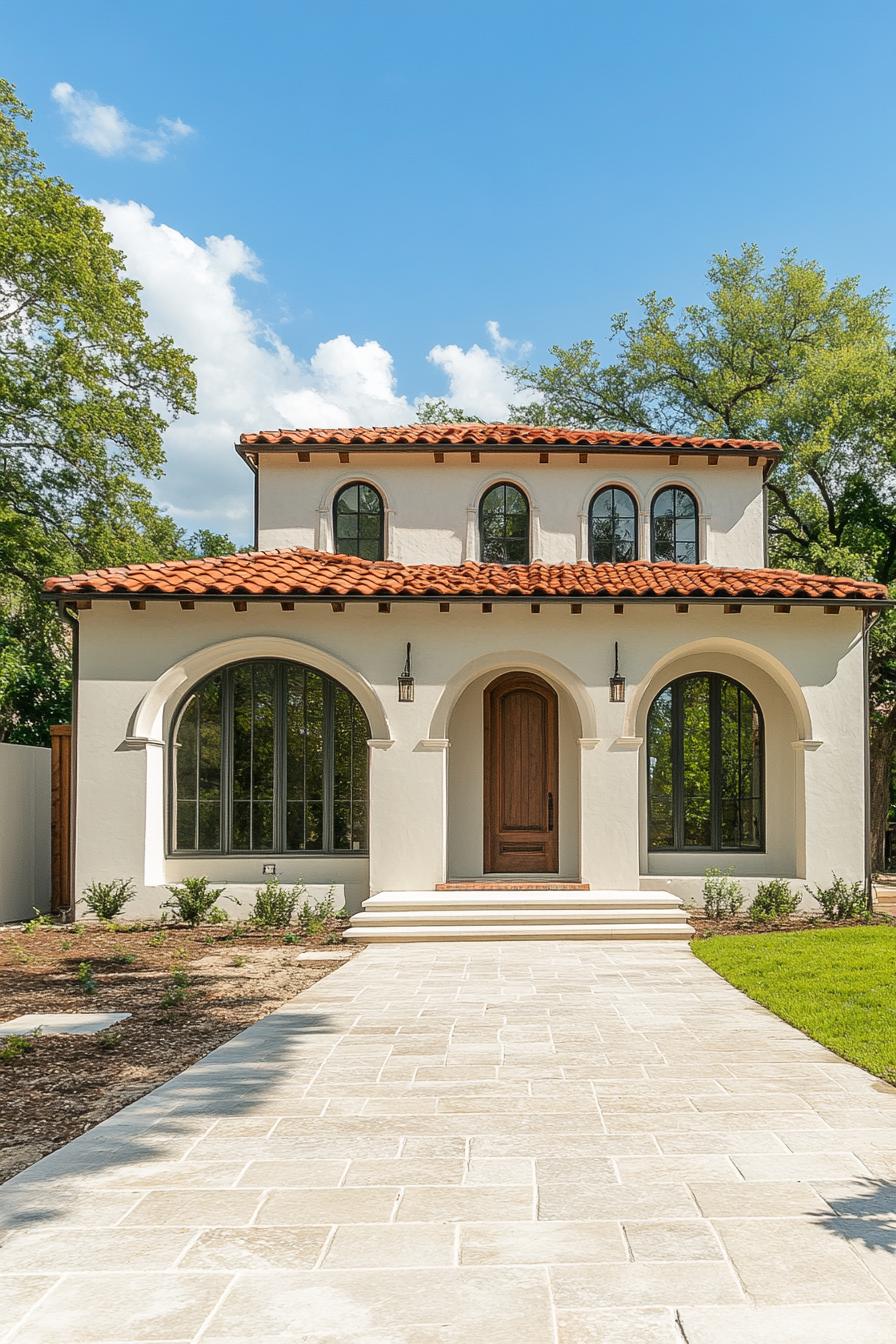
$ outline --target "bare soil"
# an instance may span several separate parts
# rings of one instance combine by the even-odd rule
[[[333,919],[322,933],[312,938],[279,931],[258,931],[246,926],[211,925],[194,928],[137,924],[102,925],[95,923],[0,928],[0,1021],[38,1012],[128,1012],[130,1018],[94,1036],[49,1035],[28,1037],[32,1047],[18,1057],[3,1059],[8,1039],[0,1037],[0,1183],[80,1134],[182,1070],[337,967],[340,960],[302,963],[296,958],[303,950],[353,950],[340,940],[344,922]],[[90,992],[77,978],[80,965],[86,962],[96,987]]]

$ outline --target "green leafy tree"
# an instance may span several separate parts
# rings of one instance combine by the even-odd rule
[[[446,400],[441,398],[420,401],[416,407],[417,423],[424,424],[483,423],[481,418],[467,413],[459,408],[450,406]]]
[[[768,482],[771,563],[819,573],[839,573],[896,585],[896,337],[888,315],[889,294],[883,290],[863,292],[857,277],[830,282],[821,266],[788,251],[770,268],[756,246],[745,246],[738,255],[716,255],[709,268],[707,301],[679,308],[672,299],[648,293],[634,319],[623,313],[612,320],[610,339],[611,358],[602,362],[593,339],[551,349],[552,361],[538,368],[517,370],[520,386],[543,397],[543,412],[550,423],[776,440],[784,447],[783,460]],[[871,665],[872,846],[876,864],[882,864],[892,764],[896,747],[896,619],[887,612],[873,629]]]
[[[0,738],[43,743],[50,723],[68,716],[69,661],[66,630],[39,598],[44,577],[94,566],[165,559],[208,547],[213,553],[234,548],[228,539],[204,532],[189,538],[153,504],[146,484],[163,469],[162,434],[173,417],[194,411],[195,383],[191,359],[167,337],[150,338],[136,282],[126,277],[124,256],[113,247],[100,211],[82,201],[64,181],[49,175],[31,147],[24,126],[30,115],[9,83],[0,79]]]

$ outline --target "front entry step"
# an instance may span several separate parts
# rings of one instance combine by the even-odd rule
[[[607,939],[689,939],[692,935],[680,898],[667,891],[597,891],[570,889],[525,889],[495,891],[480,889],[384,892],[367,899],[344,936],[351,940],[370,943],[416,941]]]

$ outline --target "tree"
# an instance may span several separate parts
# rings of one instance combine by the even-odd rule
[[[483,423],[480,417],[471,415],[459,408],[451,407],[443,397],[434,399],[426,399],[418,403],[416,410],[417,422],[422,424]]]
[[[648,293],[635,320],[623,313],[613,319],[610,337],[616,357],[603,364],[592,339],[551,349],[552,363],[517,371],[521,387],[541,393],[549,422],[655,432],[779,440],[784,458],[768,482],[771,563],[819,573],[846,574],[896,586],[896,335],[888,317],[888,292],[862,293],[857,277],[829,283],[823,268],[788,251],[769,269],[757,247],[745,246],[738,255],[716,255],[709,268],[707,302],[677,308],[673,300]],[[896,620],[887,612],[873,629],[871,663],[872,842],[875,865],[882,865],[890,778],[896,743]]]
[[[150,338],[136,282],[126,277],[124,256],[113,247],[100,211],[79,199],[68,184],[47,174],[22,127],[30,116],[8,81],[0,82],[0,738],[45,742],[48,724],[67,713],[68,658],[64,628],[38,598],[46,576],[100,565],[163,559],[190,551],[182,531],[153,505],[146,481],[161,474],[164,462],[162,435],[172,417],[194,411],[195,383],[191,359],[167,337]]]

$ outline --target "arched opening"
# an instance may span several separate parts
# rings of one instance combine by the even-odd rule
[[[501,860],[520,865],[513,868],[490,867],[493,876],[536,873],[571,880],[580,878],[580,741],[585,731],[592,736],[595,724],[581,711],[574,677],[568,673],[569,685],[560,665],[521,656],[518,664],[506,655],[503,666],[493,657],[469,668],[463,682],[450,689],[450,696],[437,708],[432,731],[450,742],[447,763],[447,875],[451,880],[475,878],[489,871],[487,805],[489,782],[495,744],[492,736],[487,742],[486,721],[491,688],[529,685],[543,688],[545,713],[542,723],[547,732],[553,699],[556,727],[556,789],[546,783],[551,760],[549,745],[538,789],[542,807],[541,823],[547,826],[547,793],[553,793],[553,830],[556,858],[543,850]],[[534,842],[519,829],[516,839],[527,845]],[[513,707],[521,715],[528,705],[522,702]],[[526,805],[538,803],[534,796],[522,799]],[[503,733],[505,753],[511,739]],[[535,779],[539,771],[529,773],[526,779]],[[540,846],[542,837],[536,835],[534,843]],[[534,712],[535,726],[541,716]],[[521,770],[526,763],[518,756]],[[550,862],[551,867],[534,866]]]
[[[652,851],[761,851],[764,841],[764,729],[762,715],[755,698],[739,681],[716,672],[694,672],[671,680],[654,698],[647,715],[646,748],[648,824],[648,848]]]
[[[485,491],[479,502],[479,557],[482,562],[506,565],[529,563],[531,551],[530,532],[530,509],[529,500],[521,488],[510,482],[499,482]]]
[[[364,481],[353,481],[342,486],[336,493],[333,503],[333,524],[334,548],[336,553],[355,556],[373,561],[384,560],[385,536],[385,510],[382,496],[374,486]]]
[[[169,749],[169,850],[173,855],[324,854],[364,853],[367,849],[368,791],[367,741],[371,733],[365,710],[347,688],[315,667],[282,659],[263,658],[227,664],[214,670],[188,692],[173,718]]]
[[[608,486],[598,491],[592,498],[588,513],[589,535],[589,558],[592,563],[624,563],[638,559],[638,512],[635,500],[630,491],[618,486]]]
[[[669,561],[681,564],[699,564],[698,513],[696,501],[690,490],[678,485],[662,488],[653,498],[651,509],[651,561]]]

